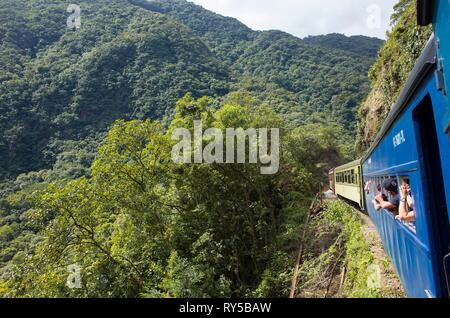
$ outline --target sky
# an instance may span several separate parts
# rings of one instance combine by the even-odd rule
[[[399,0],[189,0],[219,14],[236,18],[254,30],[281,30],[302,38],[309,35],[316,35],[332,33],[342,33],[348,36],[353,35],[363,35],[385,39],[387,31],[390,27],[390,16],[393,11],[393,6]]]

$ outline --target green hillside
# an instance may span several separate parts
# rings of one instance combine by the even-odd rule
[[[355,110],[369,90],[368,70],[382,41],[365,37],[347,37],[335,34],[301,39],[280,31],[253,31],[235,19],[218,15],[184,0],[107,0],[77,1],[82,9],[82,26],[75,31],[66,28],[67,2],[60,0],[0,0],[0,232],[0,297],[283,297],[287,295],[298,237],[319,182],[326,180],[328,169],[351,159],[356,125]],[[260,175],[260,165],[176,165],[170,160],[171,130],[180,127],[191,129],[193,120],[201,118],[210,127],[277,127],[281,129],[280,170],[275,176]],[[330,240],[322,242],[320,236],[312,238],[307,262],[301,274],[305,282],[315,273],[307,266],[320,259],[325,250],[332,250],[341,230],[325,220],[317,225]],[[67,265],[78,264],[83,268],[83,289],[71,289],[66,285]]]
[[[369,73],[369,77],[371,81],[371,91],[360,106],[358,112],[357,148],[360,153],[364,153],[371,145],[388,114],[395,103],[407,79],[432,32],[431,27],[421,27],[417,25],[416,8],[416,1],[412,0],[400,0],[395,7],[395,12],[391,18],[391,23],[394,27],[388,34],[388,39],[381,49],[375,63],[371,68]]]
[[[362,37],[346,38],[344,46],[335,37],[301,40],[283,32],[255,32],[234,19],[220,16],[183,0],[159,1],[81,1],[82,13],[82,28],[75,32],[65,28],[66,14],[66,1],[20,0],[0,0],[1,33],[0,62],[1,67],[0,106],[0,131],[3,137],[0,143],[0,178],[14,178],[20,173],[51,168],[57,163],[78,166],[75,176],[83,173],[80,162],[90,161],[89,157],[79,158],[74,154],[61,158],[60,154],[76,147],[86,149],[86,140],[94,147],[99,137],[117,119],[165,118],[173,114],[175,102],[189,91],[196,97],[205,96],[220,97],[237,90],[251,93],[295,125],[318,121],[336,121],[351,134],[355,131],[355,108],[370,87],[365,76],[374,58],[373,49],[381,44],[379,40]],[[352,47],[366,48],[356,52]]]

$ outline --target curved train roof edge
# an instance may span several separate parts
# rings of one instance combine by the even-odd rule
[[[346,169],[361,165],[362,163],[362,159],[357,159],[359,160],[356,160],[341,166],[335,168],[335,171],[346,170]]]
[[[371,155],[382,139],[385,134],[392,126],[405,107],[406,107],[413,96],[417,88],[428,73],[436,64],[436,48],[434,39],[434,35],[432,35],[426,45],[422,53],[409,76],[403,89],[396,103],[389,114],[378,133],[372,145],[362,158],[362,162],[366,161]]]

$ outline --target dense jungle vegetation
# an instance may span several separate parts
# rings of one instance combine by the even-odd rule
[[[236,20],[220,16],[184,0],[140,1],[113,0],[79,1],[82,11],[82,27],[75,32],[66,28],[66,0],[0,0],[1,37],[0,58],[1,71],[0,102],[0,131],[3,137],[0,143],[0,179],[15,179],[19,174],[55,168],[59,175],[70,178],[85,175],[99,141],[116,119],[171,119],[176,101],[189,92],[195,97],[210,96],[219,99],[234,91],[249,92],[295,126],[303,124],[337,122],[351,134],[355,131],[355,109],[369,88],[367,72],[374,59],[381,40],[359,37],[349,38],[340,45],[336,45],[336,34],[316,39],[302,40],[280,31],[254,32]]]
[[[347,37],[336,34],[300,39],[279,31],[253,31],[235,19],[220,16],[184,0],[115,0],[77,1],[82,9],[82,27],[75,31],[66,28],[67,2],[60,0],[0,0],[0,297],[285,297],[288,293],[300,233],[313,195],[329,168],[353,158],[357,108],[371,87],[367,74],[383,41],[364,37]],[[227,127],[279,127],[281,131],[281,164],[279,173],[273,176],[260,175],[260,165],[236,165],[218,164],[177,165],[171,161],[171,132],[179,126],[191,130],[194,119],[202,119],[205,125],[223,130]],[[320,249],[311,249],[302,274],[305,284],[322,250],[336,246],[331,239],[320,243]],[[80,264],[83,288],[73,290],[66,285],[67,265]],[[331,236],[342,244],[352,235],[341,235],[333,229]],[[404,17],[409,11],[397,6],[397,15]],[[398,24],[405,18],[393,18]]]

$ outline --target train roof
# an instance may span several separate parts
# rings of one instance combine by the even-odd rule
[[[396,103],[391,110],[388,116],[377,135],[371,147],[363,158],[363,161],[367,160],[383,138],[386,133],[393,125],[401,113],[407,106],[416,91],[417,87],[421,84],[422,80],[426,77],[429,71],[435,66],[436,60],[436,49],[434,39],[434,35],[432,35],[425,47],[408,78],[402,91]]]
[[[430,25],[428,24],[432,23],[435,5],[435,0],[417,0],[417,21],[418,25],[423,26]]]
[[[361,165],[362,160],[361,159],[357,159],[359,160],[356,160],[352,162],[346,164],[335,168],[335,171],[345,170],[353,167]]]

